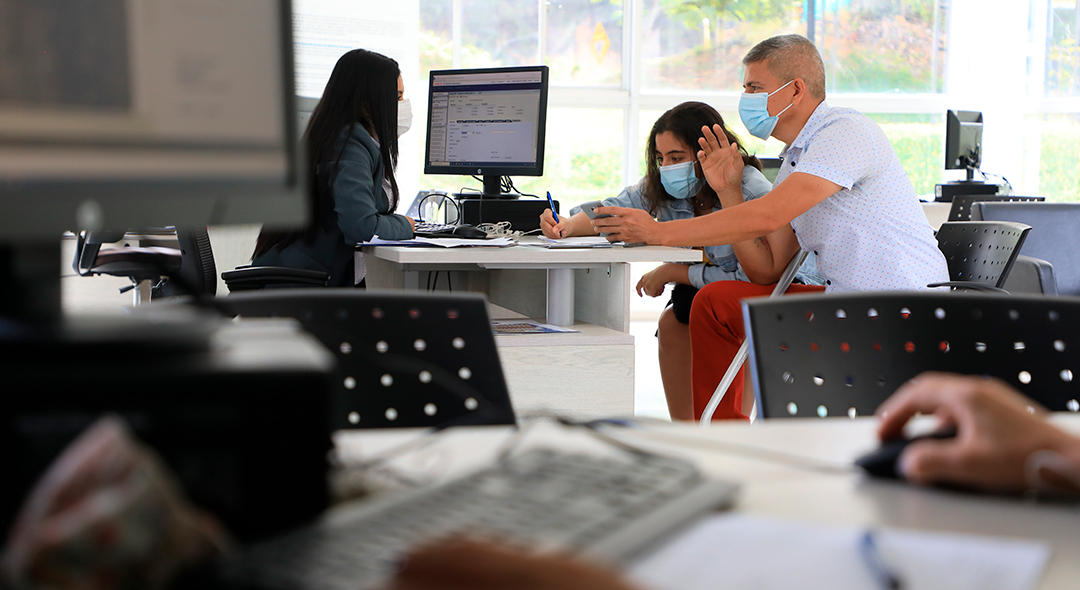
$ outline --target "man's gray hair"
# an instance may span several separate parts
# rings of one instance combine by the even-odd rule
[[[767,64],[769,71],[784,83],[797,78],[802,78],[812,96],[823,100],[825,96],[825,75],[824,66],[820,54],[814,44],[804,36],[796,34],[773,36],[757,44],[743,57],[742,64],[747,65],[768,60]]]

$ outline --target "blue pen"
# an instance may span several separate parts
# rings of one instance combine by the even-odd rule
[[[884,561],[879,553],[875,539],[875,534],[873,530],[866,530],[860,540],[860,555],[870,571],[877,580],[881,590],[903,590],[903,585],[901,579]]]
[[[554,219],[557,223],[560,221],[554,204],[549,190],[546,194]]]

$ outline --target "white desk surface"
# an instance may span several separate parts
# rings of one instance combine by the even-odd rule
[[[804,522],[851,527],[877,526],[1042,540],[1051,543],[1052,555],[1038,588],[1050,590],[1080,587],[1080,505],[917,487],[898,482],[872,479],[849,466],[856,456],[875,447],[875,418],[830,418],[826,419],[775,420],[758,425],[724,423],[705,429],[692,425],[649,422],[644,428],[607,430],[626,442],[691,457],[707,475],[740,481],[742,485],[734,511]],[[416,465],[431,465],[433,457],[439,457],[437,479],[449,478],[489,461],[507,431],[493,426],[451,431],[441,443],[428,446],[409,461]],[[400,440],[404,433],[352,431],[338,436],[339,449],[377,451],[395,436]],[[533,443],[596,449],[599,443],[578,432],[550,432],[525,437]],[[1055,422],[1080,433],[1080,415],[1056,416]],[[769,451],[801,457],[795,460],[768,456]]]
[[[553,249],[519,246],[503,248],[473,247],[451,248],[434,248],[389,246],[363,247],[364,252],[394,263],[407,264],[471,264],[486,265],[519,264],[556,265],[574,264],[601,265],[611,263],[646,262],[687,262],[694,263],[702,261],[702,253],[698,250],[657,246],[596,248],[563,248]],[[529,236],[518,240],[521,244],[540,243],[538,238]]]

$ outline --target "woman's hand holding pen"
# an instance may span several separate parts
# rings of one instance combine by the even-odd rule
[[[646,243],[652,245],[663,245],[663,228],[661,223],[656,221],[649,213],[641,209],[617,207],[597,207],[595,211],[599,216],[592,221],[592,226],[597,233],[607,233],[607,239],[612,242],[621,241],[628,243]],[[598,217],[606,214],[610,217]]]
[[[552,239],[557,239],[570,236],[567,226],[569,223],[570,218],[564,217],[556,221],[551,209],[545,209],[540,218],[540,224],[543,235]]]
[[[575,236],[595,235],[595,231],[589,223],[587,215],[581,212],[569,217],[560,217],[556,220],[550,209],[546,209],[540,217],[541,230],[546,237],[553,239],[557,239]]]

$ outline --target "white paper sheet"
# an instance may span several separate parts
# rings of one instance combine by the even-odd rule
[[[609,242],[606,238],[599,236],[579,236],[556,239],[540,236],[540,243],[535,245],[540,247],[553,248],[608,248],[622,243],[620,242]]]
[[[872,590],[881,587],[880,581],[874,577],[858,549],[863,530],[830,527],[742,514],[725,514],[710,517],[632,566],[629,573],[636,583],[658,590],[751,589],[755,590],[786,589]],[[901,578],[904,590],[1033,590],[1051,554],[1047,543],[1026,540],[895,529],[879,529],[875,537],[879,553],[889,568]]]
[[[370,241],[361,243],[362,246],[418,246],[452,248],[457,247],[507,247],[517,245],[516,241],[510,238],[474,239],[452,238],[432,238],[418,237],[407,240],[384,240],[375,235]]]

